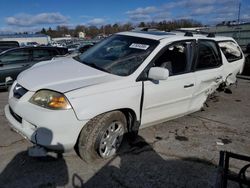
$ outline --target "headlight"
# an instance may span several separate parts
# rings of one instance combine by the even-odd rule
[[[66,97],[62,94],[54,91],[46,90],[41,90],[37,92],[30,98],[29,102],[30,102],[39,106],[50,109],[57,110],[70,109],[71,107],[71,106]]]

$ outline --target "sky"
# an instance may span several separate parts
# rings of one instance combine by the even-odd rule
[[[241,20],[250,21],[250,0],[168,0],[91,0],[89,1],[77,0],[1,0],[0,5],[1,9],[0,14],[0,33],[17,32],[34,32],[39,31],[43,28],[54,28],[59,25],[64,25],[73,28],[77,25],[85,25],[89,26],[93,25],[98,27],[105,24],[124,23],[128,22],[133,23],[146,22],[168,20],[166,21],[181,19],[193,19],[207,25],[215,24],[224,21],[237,20],[238,15],[239,5],[241,2]]]

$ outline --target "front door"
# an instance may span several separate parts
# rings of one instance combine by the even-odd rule
[[[195,81],[195,77],[193,72],[191,72],[191,67],[193,59],[193,49],[195,45],[195,40],[190,41],[180,41],[167,46],[161,51],[159,55],[152,64],[152,66],[156,66],[166,68],[169,70],[170,77],[167,80],[153,81],[148,80],[144,82],[144,100],[142,112],[141,125],[143,127],[149,126],[153,124],[177,117],[186,114],[188,111],[192,96],[194,91]]]
[[[16,50],[13,50],[5,53],[0,56],[0,84],[3,85],[4,85],[7,80],[8,82],[8,78],[10,78],[14,81],[19,73],[24,70],[29,66],[30,62],[30,51],[27,49],[20,49]]]

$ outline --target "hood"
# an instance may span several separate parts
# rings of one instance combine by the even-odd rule
[[[42,89],[49,89],[61,92],[63,93],[72,90],[79,88],[91,86],[115,80],[121,77],[104,72],[83,64],[77,61],[72,58],[58,58],[60,59],[53,60],[49,62],[44,63],[40,63],[21,73],[17,78],[17,82],[25,88],[31,91],[36,91]]]

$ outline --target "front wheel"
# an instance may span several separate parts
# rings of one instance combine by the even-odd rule
[[[115,155],[121,144],[123,139],[124,134],[126,131],[126,123],[127,125],[126,119],[123,113],[119,111],[113,111],[97,116],[91,120],[85,125],[80,134],[76,149],[80,157],[87,162],[92,162],[96,160],[101,159],[109,158]]]

